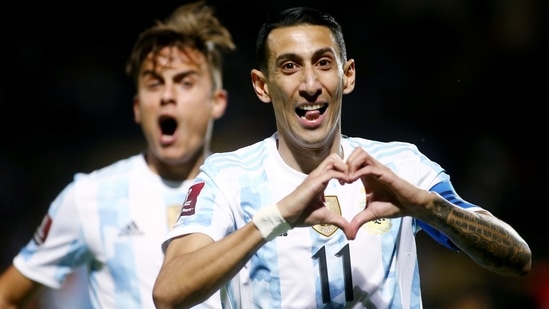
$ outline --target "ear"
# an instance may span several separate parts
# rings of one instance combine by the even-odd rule
[[[344,68],[344,73],[343,71],[344,77],[344,86],[343,93],[346,94],[350,93],[354,90],[356,77],[355,62],[353,59],[350,59],[345,63]]]
[[[224,89],[219,89],[214,92],[212,100],[212,105],[211,116],[213,119],[217,119],[221,118],[224,114],[227,106],[228,98],[228,92]]]
[[[135,94],[133,100],[134,123],[141,123],[141,112],[139,107],[140,103],[139,99],[137,94]]]
[[[257,96],[262,102],[266,103],[270,103],[271,101],[267,84],[264,76],[262,72],[256,69],[252,69],[251,74],[251,78],[253,87]]]

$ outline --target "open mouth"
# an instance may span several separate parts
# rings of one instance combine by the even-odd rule
[[[159,118],[159,125],[163,135],[173,135],[177,127],[177,122],[174,118],[166,116]]]
[[[326,110],[328,106],[328,104],[308,104],[306,105],[302,105],[295,109],[295,111],[299,117],[305,117],[307,113],[308,112],[313,111],[317,111],[321,114],[323,114]]]

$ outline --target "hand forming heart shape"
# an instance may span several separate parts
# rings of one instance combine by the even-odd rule
[[[430,200],[429,192],[413,185],[397,175],[388,167],[378,161],[358,146],[350,155],[345,163],[337,154],[330,155],[314,170],[306,178],[294,191],[278,203],[281,214],[293,227],[306,226],[312,226],[318,224],[332,224],[342,229],[348,239],[354,239],[360,227],[367,222],[377,219],[426,214],[426,206]],[[332,212],[325,206],[324,191],[330,179],[337,179],[341,184],[352,183],[360,179],[365,187],[367,206],[349,222],[339,214]]]

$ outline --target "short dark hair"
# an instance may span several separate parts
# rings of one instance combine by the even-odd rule
[[[343,62],[347,60],[346,47],[341,25],[332,16],[317,9],[308,7],[293,7],[282,11],[272,18],[268,17],[261,27],[256,40],[256,60],[260,70],[266,73],[268,63],[267,44],[267,37],[274,29],[291,26],[302,25],[302,24],[324,26],[330,29],[330,30],[334,36],[339,49],[340,56]]]

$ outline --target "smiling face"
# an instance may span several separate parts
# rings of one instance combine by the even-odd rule
[[[274,29],[269,35],[267,40],[268,56],[268,73],[262,72],[256,70],[252,71],[252,79],[256,93],[263,102],[272,102],[279,134],[279,150],[283,153],[285,147],[291,149],[308,149],[332,152],[339,150],[339,137],[341,129],[340,123],[343,94],[349,93],[353,90],[355,74],[353,59],[343,63],[337,44],[329,28],[321,26],[307,25],[299,25]]]
[[[212,79],[205,56],[196,50],[188,48],[184,50],[174,47],[164,47],[154,58],[152,53],[147,57],[140,69],[137,95],[134,102],[134,115],[136,123],[140,124],[148,145],[148,163],[153,170],[161,175],[163,166],[177,167],[195,163],[197,154],[204,151],[208,147],[214,120],[222,116],[226,106],[226,92],[221,89],[214,89]]]

